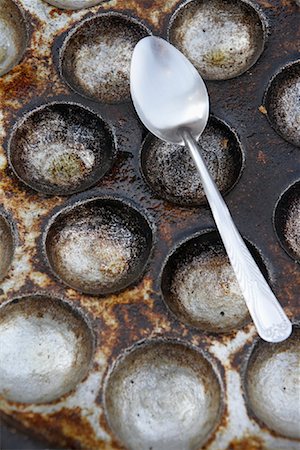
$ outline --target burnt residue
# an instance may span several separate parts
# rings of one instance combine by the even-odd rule
[[[110,12],[86,19],[71,31],[62,48],[61,61],[61,71],[62,75],[71,88],[82,95],[104,103],[111,103],[129,100],[130,96],[129,85],[130,61],[134,47],[139,40],[151,33],[142,24],[124,15]]]
[[[27,404],[26,410],[18,404],[0,406],[16,423],[25,424],[28,432],[38,431],[43,436],[58,443],[59,448],[110,449],[122,448],[114,439],[111,427],[104,427],[100,419],[103,397],[99,394],[96,399],[86,396],[91,378],[95,380],[94,392],[102,389],[104,373],[108,373],[116,358],[139,340],[155,337],[179,339],[185,344],[194,345],[209,352],[213,346],[231,353],[227,359],[220,353],[217,365],[224,381],[230,363],[238,372],[247,357],[254,333],[253,324],[224,335],[204,332],[189,325],[185,325],[169,312],[160,295],[160,274],[165,260],[177,243],[190,238],[195,233],[214,225],[208,207],[179,206],[163,200],[150,189],[141,176],[139,151],[145,131],[139,122],[130,103],[104,104],[71,92],[59,74],[59,52],[65,39],[82,18],[104,12],[117,11],[125,14],[131,24],[133,19],[154,29],[156,34],[166,37],[170,16],[182,2],[175,0],[132,1],[116,0],[85,11],[61,11],[39,1],[42,9],[36,11],[25,1],[34,30],[31,39],[31,48],[25,53],[21,63],[0,79],[1,125],[1,144],[4,137],[8,140],[16,118],[49,101],[71,101],[93,111],[115,127],[119,150],[113,169],[98,183],[102,193],[124,195],[135,200],[141,210],[149,210],[157,227],[157,244],[149,260],[146,276],[121,292],[101,297],[81,294],[59,282],[52,275],[43,252],[37,251],[45,224],[61,207],[65,199],[36,193],[17,180],[7,166],[4,151],[0,149],[0,201],[12,214],[20,235],[20,244],[15,253],[10,271],[0,284],[1,302],[26,293],[30,294],[42,288],[46,293],[65,298],[74,306],[83,308],[93,319],[94,329],[98,339],[93,364],[77,390],[53,402],[51,407]],[[259,109],[269,81],[278,70],[299,59],[298,50],[299,34],[297,6],[295,0],[258,0],[270,24],[268,44],[255,65],[241,76],[232,80],[207,83],[212,111],[227,123],[239,138],[244,160],[244,169],[240,180],[225,198],[242,234],[258,248],[267,266],[274,290],[291,318],[299,317],[298,295],[299,271],[295,263],[278,244],[271,220],[276,202],[287,187],[299,180],[298,149],[275,133]],[[221,425],[209,437],[206,447],[213,446],[219,429],[224,427],[232,447],[254,448],[262,433],[258,431],[256,436],[246,436],[247,422],[239,432],[245,435],[241,440],[233,440],[235,431],[225,406]],[[266,447],[279,446],[278,436],[260,423]],[[212,61],[218,66],[222,57],[214,48]],[[92,192],[83,192],[76,197],[76,201],[85,200]],[[86,398],[90,399],[88,408],[77,405]],[[286,447],[296,442],[286,439]],[[234,367],[233,354],[238,365]],[[26,103],[26,111],[20,108]],[[245,408],[239,403],[236,408]],[[19,437],[19,448],[23,444]]]
[[[283,67],[279,71],[271,80],[267,89],[264,101],[268,117],[271,124],[282,137],[288,141],[300,147],[300,104],[299,100],[300,92],[300,61],[298,60]]]
[[[141,274],[146,266],[151,252],[153,239],[151,227],[146,218],[128,203],[116,198],[94,197],[84,202],[75,203],[72,208],[68,207],[55,216],[49,226],[45,238],[45,253],[52,269],[57,276],[70,286],[82,292],[101,295],[107,295],[123,289],[134,282]]]
[[[257,60],[263,51],[266,34],[266,22],[264,17],[249,3],[233,0],[229,1],[211,0],[204,2],[200,0],[185,1],[182,6],[177,10],[171,20],[169,31],[169,40],[190,59],[205,79],[214,80],[223,80],[233,78],[240,75],[251,67]]]
[[[104,176],[112,165],[116,152],[115,138],[111,127],[98,116],[88,109],[70,102],[71,103],[53,103],[44,105],[28,113],[15,125],[8,144],[8,152],[9,160],[14,171],[22,181],[36,190],[49,195],[69,195],[75,192],[85,190]]]
[[[15,249],[16,241],[16,230],[12,218],[8,215],[6,211],[0,208],[0,253],[1,257],[0,264],[0,281],[4,278],[9,270],[12,262]]]
[[[300,262],[300,181],[298,181],[288,188],[281,196],[276,206],[274,213],[274,226],[280,243],[290,256],[296,261]]]
[[[188,152],[184,147],[164,142],[149,134],[142,146],[141,155],[141,169],[146,180],[155,193],[160,197],[173,203],[185,206],[192,206],[203,205],[206,201],[201,179]],[[239,178],[243,167],[243,154],[240,142],[235,132],[230,129],[224,122],[214,117],[210,117],[207,127],[199,139],[199,146],[212,176],[221,192],[226,194],[235,184]]]
[[[170,309],[179,319],[185,323],[203,330],[216,333],[224,333],[239,329],[249,321],[249,314],[232,268],[220,238],[216,231],[200,232],[191,238],[179,244],[167,259],[162,274],[161,287],[165,302]],[[258,252],[252,244],[246,243],[264,275],[267,276],[267,272],[263,262]]]
[[[96,450],[111,450],[110,442],[106,442],[97,439],[94,435],[93,429],[87,418],[83,416],[79,407],[72,408],[62,408],[58,411],[46,415],[42,414],[37,415],[25,412],[19,413],[16,411],[12,414],[12,418],[16,421],[22,423],[22,430],[27,431],[31,429],[34,436],[46,438],[50,444],[72,450],[83,449]]]

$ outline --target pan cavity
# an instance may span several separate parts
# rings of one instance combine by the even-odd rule
[[[224,333],[239,329],[250,320],[246,305],[224,247],[216,230],[199,234],[184,242],[168,257],[162,273],[161,285],[164,301],[173,314],[184,323],[206,331],[217,333]],[[266,269],[258,252],[252,244],[246,243],[251,253],[265,276],[267,276]]]
[[[187,149],[181,146],[164,142],[149,134],[143,145],[141,153],[141,169],[146,182],[159,197],[172,203],[184,206],[196,206],[205,204],[206,200],[199,174]],[[223,121],[214,117],[210,117],[208,124],[198,142],[202,150],[202,154],[213,177],[220,191],[225,194],[235,185],[240,176],[243,166],[243,154],[238,137]]]
[[[294,327],[293,333],[289,339],[279,344],[270,344],[260,340],[254,348],[249,360],[245,376],[245,387],[249,406],[257,418],[271,429],[280,434],[289,438],[300,439],[300,409],[299,405],[300,393],[300,332],[299,328]]]
[[[153,238],[151,226],[145,216],[132,206],[118,199],[112,198],[101,198],[97,197],[80,202],[71,207],[67,207],[52,219],[47,231],[45,242],[45,248],[49,263],[55,274],[65,283],[71,287],[82,292],[97,295],[106,295],[122,290],[136,281],[144,271],[151,251]]]
[[[20,62],[25,52],[28,42],[28,32],[24,14],[18,5],[13,0],[2,0],[0,4],[0,76],[4,75]]]
[[[0,256],[1,254],[0,263],[0,281],[5,277],[11,265],[14,253],[14,247],[15,247],[13,231],[8,221],[4,215],[0,213]]]
[[[53,6],[54,6],[61,9],[72,10],[76,10],[88,8],[99,4],[104,0],[62,0],[64,1],[58,0],[46,0],[46,2]]]
[[[279,240],[282,246],[289,255],[296,261],[300,261],[300,181],[298,181],[284,192],[279,200],[275,209],[274,220],[275,229]]]
[[[8,401],[27,403],[42,403],[54,401],[73,390],[76,386],[87,374],[93,352],[93,336],[87,323],[79,313],[64,301],[41,295],[33,295],[13,300],[0,308],[0,366],[1,370],[0,385],[0,394]]]
[[[108,421],[112,429],[124,446],[133,450],[147,450],[151,449],[170,450],[195,450],[201,447],[216,427],[219,421],[222,409],[222,395],[219,380],[210,362],[198,351],[178,342],[158,341],[150,341],[139,346],[122,357],[112,370],[107,382],[105,392],[105,404]]]
[[[287,141],[295,145],[300,146],[300,64],[300,60],[281,69],[270,82],[265,97],[265,104],[267,111],[269,120],[274,129]]]
[[[176,11],[171,20],[169,28],[169,40],[174,45],[193,63],[203,77],[208,80],[223,80],[237,77],[246,71],[257,61],[264,49],[265,37],[265,21],[254,7],[247,3],[240,0],[230,0],[226,1],[220,0],[193,0],[186,3]]]
[[[109,125],[101,119],[98,115],[79,105],[68,103],[54,103],[41,106],[25,115],[15,126],[9,142],[8,152],[11,166],[18,177],[27,185],[36,190],[48,195],[66,195],[85,190],[99,181],[112,166],[116,151],[113,133]]]
[[[84,96],[103,103],[112,103],[130,100],[130,84],[129,80],[131,59],[134,48],[138,41],[150,33],[140,22],[117,13],[105,13],[82,21],[76,28],[69,33],[64,44],[61,56],[61,72],[63,77],[72,89]]]

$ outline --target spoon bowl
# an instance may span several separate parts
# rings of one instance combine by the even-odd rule
[[[209,114],[209,99],[206,87],[199,73],[185,56],[174,47],[162,39],[151,36],[139,41],[134,50],[131,66],[131,94],[135,108],[143,123],[154,135],[167,142],[184,146],[185,144],[182,134],[182,130],[187,129],[197,141],[207,125]],[[152,70],[145,70],[148,66]]]

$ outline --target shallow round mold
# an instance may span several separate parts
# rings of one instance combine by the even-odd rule
[[[200,176],[187,149],[181,146],[164,142],[149,134],[143,144],[141,154],[141,170],[146,181],[152,189],[160,197],[170,202],[184,206],[195,206],[205,204],[206,200]],[[214,117],[210,117],[208,124],[199,140],[199,144],[211,174],[215,180],[219,189],[223,194],[228,192],[238,180],[242,170],[244,157],[238,137],[223,121]]]
[[[300,69],[300,61],[297,61],[284,67],[273,77],[269,84],[264,101],[269,119],[271,124],[278,133],[285,139],[295,145],[300,146]]]
[[[300,328],[294,327],[291,337],[287,340],[278,344],[270,344],[261,340],[256,345],[249,359],[245,375],[245,385],[247,400],[249,406],[256,417],[271,429],[284,436],[291,438],[300,439],[300,405],[299,407],[300,393]]]
[[[99,4],[103,2],[105,0],[44,0],[51,5],[61,9],[72,10],[76,10],[83,9],[98,5]]]
[[[75,192],[83,191],[98,182],[112,166],[116,151],[114,135],[109,125],[93,112],[77,104],[67,103],[50,103],[42,106],[26,114],[15,126],[8,144],[8,152],[10,163],[15,173],[22,181],[35,190],[52,195],[69,195]]]
[[[12,0],[2,0],[0,4],[0,77],[6,73],[19,63],[24,54],[29,39],[27,26],[24,13],[16,3]]]
[[[43,295],[33,295],[16,299],[6,304],[0,308],[0,366],[1,370],[0,385],[0,395],[9,401],[27,403],[42,403],[54,401],[73,390],[87,373],[93,353],[94,339],[88,324],[81,314],[64,301]]]
[[[105,295],[122,290],[136,281],[145,269],[152,247],[153,236],[151,226],[145,216],[134,207],[123,200],[107,197],[98,197],[79,202],[72,206],[64,208],[61,212],[52,218],[46,232],[45,243],[45,249],[51,268],[58,277],[68,285],[82,292],[98,295]]]
[[[1,254],[0,263],[0,280],[2,280],[6,275],[9,269],[13,259],[15,243],[14,240],[14,234],[11,226],[5,215],[0,211],[0,256]]]
[[[129,80],[131,59],[134,47],[140,39],[150,34],[146,27],[133,19],[121,14],[111,12],[94,16],[83,21],[73,30],[69,33],[64,44],[61,55],[61,68],[62,76],[72,89],[84,96],[105,103],[112,103],[130,100],[130,84]]]
[[[283,193],[276,206],[274,216],[274,224],[277,236],[282,246],[291,257],[297,261],[300,261],[300,180],[291,186]]]
[[[259,58],[264,48],[266,31],[265,20],[259,12],[247,2],[240,0],[193,0],[187,2],[177,10],[171,20],[169,28],[169,41],[188,57],[206,80],[223,80],[232,78],[240,75],[249,69]]]
[[[219,421],[222,409],[222,396],[220,382],[210,362],[198,351],[179,342],[155,340],[144,343],[129,352],[119,360],[108,377],[105,389],[105,404],[108,421],[112,429],[121,442],[128,448],[135,450],[147,450],[151,449],[170,450],[191,450],[200,448],[215,428]]]
[[[248,310],[224,247],[216,230],[199,233],[180,244],[168,257],[162,272],[161,285],[164,300],[169,309],[174,313],[179,320],[187,324],[209,332],[224,333],[241,328],[249,319]],[[252,244],[246,242],[249,249],[266,278],[267,272],[264,264],[258,252]]]

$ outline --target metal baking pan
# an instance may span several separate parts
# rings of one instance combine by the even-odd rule
[[[53,1],[53,6],[41,0],[1,0],[0,7],[0,218],[0,283],[1,449],[34,448],[172,450],[299,449],[299,303],[299,290],[300,128],[299,121],[300,47],[299,8],[294,0],[255,0],[129,1]],[[260,341],[251,322],[203,195],[201,184],[185,150],[164,144],[146,133],[137,118],[129,97],[128,71],[132,49],[140,38],[152,33],[167,38],[191,59],[208,83],[212,114],[200,142],[207,152],[207,162],[250,249],[295,327],[290,339],[274,346]]]

